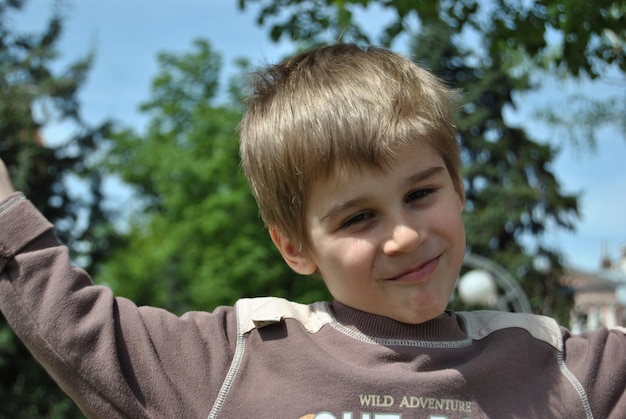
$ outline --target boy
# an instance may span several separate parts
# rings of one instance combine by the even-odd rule
[[[134,306],[130,301],[112,296],[110,289],[92,285],[86,273],[69,265],[67,250],[54,239],[52,228],[20,193],[13,193],[5,171],[0,178],[0,253],[3,269],[0,279],[0,309],[37,358],[87,415],[95,417],[212,418],[382,418],[623,417],[626,413],[626,338],[622,332],[604,330],[576,338],[545,317],[492,312],[458,313],[444,311],[462,263],[466,243],[461,216],[465,199],[452,120],[454,94],[427,72],[400,56],[382,49],[337,45],[302,53],[258,75],[241,128],[241,159],[270,235],[289,266],[300,274],[319,273],[336,301],[305,306],[273,298],[247,299],[209,313],[193,312],[179,318],[160,309]]]

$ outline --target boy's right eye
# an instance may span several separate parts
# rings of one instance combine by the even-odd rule
[[[361,224],[369,220],[374,217],[374,214],[366,212],[361,212],[351,216],[342,222],[340,229],[343,230],[348,229],[354,227],[359,224]]]

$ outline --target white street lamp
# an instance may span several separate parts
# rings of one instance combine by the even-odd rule
[[[530,304],[526,295],[518,283],[504,268],[487,258],[472,254],[466,254],[462,265],[473,268],[458,280],[457,290],[462,301],[469,305],[479,305],[498,308],[498,310],[530,313],[532,312]]]
[[[498,298],[495,281],[490,273],[481,269],[476,269],[468,272],[461,277],[458,283],[458,292],[459,296],[463,302],[470,305],[491,306],[496,306]]]

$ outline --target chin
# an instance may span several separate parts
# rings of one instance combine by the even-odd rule
[[[432,311],[425,311],[421,310],[415,313],[401,313],[403,315],[393,316],[394,320],[400,321],[400,322],[408,324],[421,324],[427,322],[436,318],[442,315],[446,307],[440,310],[433,309]]]
[[[394,314],[396,315],[395,319],[409,324],[418,324],[427,322],[442,315],[448,306],[449,299],[438,298],[431,295],[429,299],[423,294],[421,301],[414,301],[412,305],[408,310],[396,311]]]

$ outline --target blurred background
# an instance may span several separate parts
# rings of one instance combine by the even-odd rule
[[[609,1],[399,0],[162,0],[104,1],[0,0],[0,155],[8,165],[16,185],[56,224],[59,237],[70,247],[75,263],[90,271],[94,280],[139,303],[161,306],[172,311],[208,310],[246,296],[277,295],[306,303],[328,297],[320,280],[297,277],[287,269],[268,239],[238,165],[236,126],[243,110],[242,96],[248,72],[301,50],[338,41],[383,45],[409,56],[464,92],[457,123],[468,199],[465,216],[469,252],[505,270],[525,294],[531,311],[552,316],[576,332],[624,323],[626,260],[626,157],[626,1]],[[46,376],[0,318],[0,417],[81,417],[80,413]],[[451,307],[459,310],[492,304],[501,296],[489,300],[452,298]],[[476,267],[469,264],[461,274]]]

